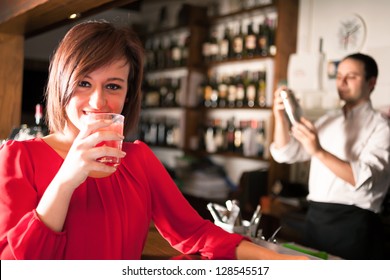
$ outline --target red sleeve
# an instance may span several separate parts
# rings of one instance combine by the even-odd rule
[[[246,237],[236,234],[231,234],[218,227],[208,220],[203,219],[192,207],[184,197],[164,167],[147,146],[141,143],[143,150],[143,159],[152,198],[152,205],[153,219],[156,227],[164,238],[176,249],[183,253],[188,254],[198,253],[210,259],[236,259],[236,246]],[[139,144],[142,142],[135,142]]]
[[[58,259],[63,255],[66,239],[65,233],[57,233],[52,231],[41,222],[36,214],[35,209],[38,203],[38,197],[34,181],[34,167],[33,158],[25,143],[16,141],[8,141],[0,147],[0,259]]]

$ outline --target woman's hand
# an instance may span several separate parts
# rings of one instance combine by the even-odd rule
[[[112,140],[117,141],[121,141],[125,138],[116,132],[105,130],[107,131],[99,131],[99,129],[109,126],[112,122],[109,120],[98,120],[86,124],[84,128],[81,129],[78,135],[75,139],[57,175],[64,181],[67,181],[73,188],[77,188],[92,172],[100,172],[110,174],[116,171],[116,167],[110,166],[96,160],[104,156],[109,156],[122,158],[125,156],[125,152],[111,147],[105,146],[96,147],[100,142]]]
[[[71,198],[74,191],[88,177],[91,172],[102,172],[111,173],[115,172],[116,168],[97,161],[98,158],[105,156],[112,156],[121,158],[125,157],[125,153],[117,149],[105,146],[95,147],[98,143],[107,140],[123,140],[123,136],[111,131],[97,131],[98,129],[106,127],[110,125],[111,121],[97,121],[95,122],[86,124],[80,131],[78,135],[74,140],[69,150],[61,167],[53,179],[44,193],[36,209],[38,215],[43,223],[48,227],[57,232],[62,231]]]

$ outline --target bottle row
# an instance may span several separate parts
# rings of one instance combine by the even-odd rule
[[[204,128],[201,146],[209,153],[224,152],[231,152],[248,157],[263,157],[265,149],[267,148],[266,137],[265,121],[253,119],[247,120],[242,120],[238,121],[233,118],[226,121],[219,119],[213,119],[208,122]]]
[[[203,150],[209,153],[224,153],[228,152],[247,157],[263,157],[268,145],[267,144],[265,121],[253,119],[237,121],[233,116],[231,119],[209,119],[206,124],[199,128],[199,144],[198,149]],[[137,138],[152,146],[168,147],[172,147],[176,148],[180,146],[181,140],[181,134],[179,126],[179,120],[174,118],[142,116],[138,128],[138,133]]]
[[[143,108],[164,107],[176,107],[180,106],[181,79],[182,78],[174,78],[160,77],[162,78],[150,79],[145,79],[143,86],[143,99],[142,104]]]
[[[276,25],[275,27],[276,20],[265,17],[263,21],[259,23],[255,28],[254,20],[245,25],[243,21],[230,22],[224,26],[224,32],[218,32],[218,27],[212,28],[208,38],[202,45],[202,55],[206,62],[212,62],[246,58],[274,56],[276,53],[275,37]]]
[[[189,42],[190,38],[189,34],[185,33],[177,34],[166,35],[155,38],[151,38],[145,41],[145,70],[148,71],[160,70],[168,68],[181,67],[187,66],[187,62],[189,53]]]
[[[178,147],[180,143],[181,139],[181,135],[179,127],[179,120],[173,118],[159,117],[149,117],[145,116],[140,119],[140,122],[138,128],[138,138],[148,144],[153,146],[172,147]]]
[[[247,9],[251,9],[271,4],[275,1],[271,0],[221,0],[219,1],[211,1],[213,2],[209,8],[207,13],[211,16],[225,15],[241,11]]]
[[[203,106],[209,108],[238,108],[247,107],[251,108],[254,107],[263,108],[267,107],[267,94],[266,71],[262,70],[258,71],[245,71],[232,76],[226,75],[211,75],[202,86],[201,91],[203,95]]]

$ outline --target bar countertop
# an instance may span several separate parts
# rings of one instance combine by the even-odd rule
[[[179,259],[197,260],[206,259],[198,255],[185,255],[171,247],[171,245],[164,239],[153,225],[151,225],[149,231],[145,246],[142,254],[141,259],[146,260],[166,260],[170,259],[181,260]],[[318,260],[319,258],[287,248],[279,244],[268,242],[261,240],[255,240],[254,242],[260,245],[281,253],[295,255],[304,255],[308,256],[311,260]],[[336,257],[330,256],[329,259],[339,259]]]

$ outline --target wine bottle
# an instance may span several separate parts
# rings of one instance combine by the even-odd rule
[[[238,29],[235,36],[234,35],[233,44],[233,57],[237,59],[241,59],[243,56],[244,43],[243,41],[242,26],[240,25],[238,25]]]
[[[239,108],[243,107],[245,100],[245,91],[242,74],[237,74],[236,77],[236,96],[235,107]]]
[[[163,45],[162,38],[161,38],[157,41],[156,56],[157,61],[156,63],[157,69],[163,69],[166,65],[165,51]]]
[[[258,55],[263,56],[268,56],[269,54],[269,40],[270,32],[268,24],[267,26],[267,22],[266,20],[261,24],[259,25],[259,29],[257,43],[257,49]]]
[[[257,91],[258,105],[261,107],[266,107],[266,73],[264,70],[260,70],[258,73],[258,82]]]
[[[218,85],[218,107],[219,107],[223,108],[227,106],[228,86],[228,82],[227,77],[225,74],[223,77],[219,76]]]
[[[255,55],[256,49],[256,36],[254,31],[253,30],[253,25],[251,22],[247,27],[247,33],[245,36],[245,56],[248,57],[252,57]]]
[[[211,90],[211,94],[210,99],[211,103],[211,107],[214,108],[218,106],[218,88],[216,78],[215,76],[212,76],[210,80]]]
[[[234,127],[235,120],[233,116],[232,118],[228,120],[226,130],[227,148],[228,151],[233,152],[235,151],[234,138],[235,140],[235,125]]]
[[[35,115],[34,113],[35,121],[35,125],[32,129],[32,133],[37,137],[42,137],[48,134],[48,129],[46,125],[45,124],[43,116],[43,106],[40,104],[36,104],[35,109]]]
[[[257,72],[250,72],[250,75],[249,73],[247,74],[251,76],[247,79],[249,79],[248,84],[246,88],[246,105],[249,107],[255,107],[256,103],[256,80]]]
[[[232,54],[232,46],[231,42],[230,31],[228,27],[225,27],[224,35],[222,39],[220,40],[219,45],[219,60],[223,61],[228,59]]]
[[[218,53],[219,49],[218,48],[218,41],[216,35],[216,30],[212,30],[210,39],[209,44],[209,61],[214,62],[212,61],[216,61],[218,57]]]
[[[235,107],[236,102],[237,88],[234,80],[233,77],[229,77],[228,92],[227,101],[228,103],[228,107],[232,108]]]
[[[176,39],[174,37],[171,42],[171,55],[170,53],[171,61],[171,66],[174,67],[180,67],[182,64],[182,56],[181,49],[178,44]]]

